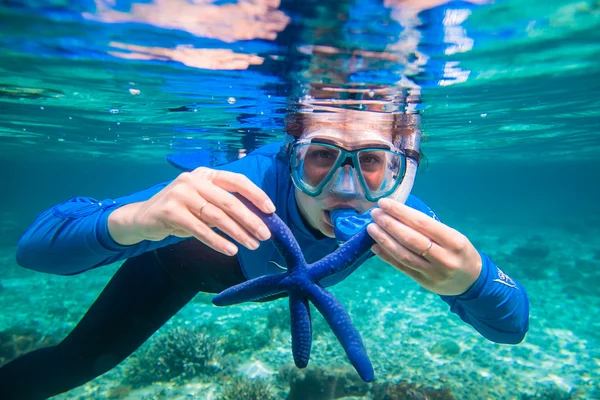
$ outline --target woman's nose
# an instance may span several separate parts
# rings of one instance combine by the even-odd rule
[[[346,165],[342,167],[335,178],[330,191],[336,194],[347,196],[360,194],[357,186],[356,171],[350,165]]]

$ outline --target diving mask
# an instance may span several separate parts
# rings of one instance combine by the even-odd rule
[[[402,181],[406,170],[406,157],[403,151],[383,143],[376,143],[353,150],[348,150],[338,145],[333,141],[323,138],[298,139],[289,147],[291,175],[294,183],[302,192],[312,197],[318,197],[322,192],[334,193],[341,196],[361,196],[372,202],[388,196],[394,192]]]

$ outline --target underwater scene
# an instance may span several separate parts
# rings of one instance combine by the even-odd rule
[[[301,400],[600,399],[600,216],[600,0],[459,0],[11,0],[0,2],[0,208],[0,399],[138,399]],[[215,253],[182,276],[161,264],[160,254],[197,239],[175,240],[155,251],[152,238],[138,254],[127,253],[140,241],[117,240],[112,225],[91,207],[111,207],[118,199],[173,180],[198,167],[221,168],[277,146],[280,156],[313,126],[338,127],[355,141],[370,140],[373,131],[390,133],[394,144],[385,154],[402,161],[385,172],[403,175],[385,194],[408,193],[423,201],[431,214],[414,230],[438,229],[450,237],[463,239],[461,249],[476,249],[499,268],[496,282],[520,293],[522,314],[529,314],[527,335],[513,340],[492,340],[483,335],[493,317],[484,313],[478,321],[462,318],[444,297],[457,294],[429,283],[418,271],[379,257],[362,257],[357,265],[339,272],[344,254],[309,256],[301,237],[286,236],[277,243],[287,267],[271,259],[265,277],[255,265],[265,264],[264,246],[253,252],[238,245],[243,262]],[[307,225],[318,202],[308,177],[297,171],[310,161],[288,159],[267,192],[287,191],[298,196],[276,202],[279,219],[267,226],[273,232],[297,220]],[[356,171],[357,192],[375,197],[360,151],[327,142],[345,156],[315,187],[326,192],[345,171]],[[324,289],[319,282],[326,272],[300,275],[301,288],[267,280],[304,270],[304,257],[292,251],[297,239],[308,263],[323,259],[317,268],[346,275]],[[428,269],[442,252],[443,239],[430,236],[411,256]],[[176,305],[170,304],[150,273],[154,261],[172,281],[171,296],[181,296]],[[89,235],[80,237],[81,249],[60,240],[80,235],[76,220],[91,215],[100,215]],[[122,251],[139,261],[127,287],[123,283],[129,256],[109,258]],[[191,283],[200,267],[227,283],[213,284],[210,276],[197,287]],[[215,295],[247,278],[257,286],[235,286],[217,301]],[[250,168],[240,173],[273,180],[275,176]],[[250,190],[249,181],[238,187],[223,185],[223,193]],[[29,228],[49,209],[56,219]],[[78,265],[90,251],[104,261]],[[210,213],[210,201],[198,206],[198,220]],[[331,229],[338,228],[335,213],[324,211]],[[98,245],[111,231],[118,245]],[[23,242],[36,233],[47,246]],[[314,227],[303,229],[308,236],[325,238]],[[92,201],[69,214],[66,205]],[[355,250],[356,235],[340,248]],[[394,152],[398,136],[403,150]],[[193,235],[173,230],[181,238]]]

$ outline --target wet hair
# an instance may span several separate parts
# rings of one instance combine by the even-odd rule
[[[288,143],[308,133],[319,129],[330,128],[341,129],[349,135],[355,135],[359,137],[366,130],[381,132],[388,137],[395,146],[407,150],[407,155],[412,151],[411,157],[419,160],[422,155],[421,151],[409,150],[415,146],[410,139],[415,130],[419,133],[418,137],[420,141],[421,129],[420,124],[421,120],[419,114],[411,114],[364,111],[327,107],[327,110],[317,110],[294,112],[287,115],[285,123],[285,129]]]
[[[287,115],[285,123],[285,130],[288,135],[298,138],[307,133],[318,129],[329,128],[342,129],[350,135],[358,135],[367,130],[374,131],[378,131],[388,136],[394,144],[401,148],[402,138],[414,133],[415,129],[420,132],[420,116],[417,114],[409,114],[377,112],[338,109],[332,112],[331,111],[319,112],[295,112]]]

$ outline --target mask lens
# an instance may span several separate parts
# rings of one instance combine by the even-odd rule
[[[357,153],[357,158],[360,165],[360,172],[364,181],[365,187],[368,191],[371,197],[375,198],[386,195],[394,189],[403,173],[404,168],[404,164],[402,155],[388,150],[362,150]]]
[[[341,150],[333,146],[325,144],[303,144],[296,147],[292,159],[292,167],[300,184],[310,193],[318,191],[329,180],[335,169],[341,154]]]

